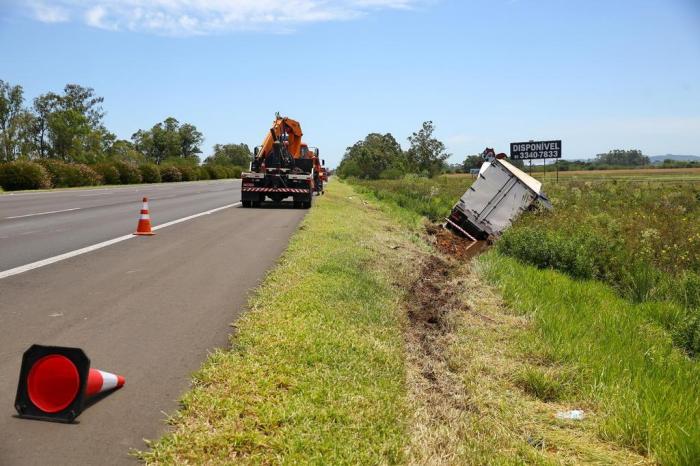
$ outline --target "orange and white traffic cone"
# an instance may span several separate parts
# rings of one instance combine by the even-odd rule
[[[150,218],[148,203],[148,200],[145,196],[143,199],[143,203],[137,228],[136,232],[134,232],[134,235],[142,235],[146,236],[156,234],[152,232]]]
[[[16,408],[20,417],[62,422],[72,422],[88,405],[89,400],[99,400],[94,396],[122,388],[125,383],[124,377],[96,369],[90,368],[90,361],[86,354],[79,348],[32,345],[23,355],[15,403]]]

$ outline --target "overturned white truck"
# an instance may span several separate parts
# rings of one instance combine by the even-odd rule
[[[475,181],[459,200],[446,220],[445,226],[460,235],[475,241],[497,238],[524,211],[530,208],[538,201],[549,210],[553,207],[542,190],[542,183],[501,158],[489,156],[494,151],[486,150],[487,159],[482,165]]]

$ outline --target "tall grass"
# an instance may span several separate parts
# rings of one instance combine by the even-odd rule
[[[574,280],[561,273],[550,270],[540,270],[494,252],[480,258],[487,277],[497,283],[505,299],[515,311],[530,315],[536,324],[537,333],[531,335],[532,343],[558,362],[576,367],[578,371],[575,385],[584,397],[592,401],[600,411],[599,429],[602,437],[651,456],[663,464],[695,465],[700,463],[700,366],[676,350],[668,334],[655,324],[650,323],[649,313],[669,313],[668,303],[633,304],[619,297],[606,284],[590,280]]]
[[[379,200],[392,203],[402,208],[409,210],[426,217],[432,221],[439,221],[448,215],[456,202],[472,183],[471,177],[445,177],[425,178],[411,175],[399,180],[366,180],[352,179],[351,182],[358,191],[371,194]]]
[[[500,252],[541,268],[554,268],[577,278],[598,279],[610,284],[623,296],[636,303],[658,301],[671,301],[681,306],[681,314],[672,319],[667,318],[669,313],[650,313],[651,317],[660,316],[660,320],[674,336],[674,341],[691,355],[700,354],[700,185],[692,183],[657,183],[651,182],[635,185],[607,182],[601,183],[580,182],[564,185],[553,185],[548,188],[555,207],[553,211],[536,210],[522,217],[496,244]]]
[[[620,295],[634,302],[669,301],[681,306],[681,315],[659,320],[674,336],[674,341],[690,355],[700,354],[700,184],[691,182],[663,182],[623,183],[612,181],[578,181],[546,185],[546,190],[554,205],[553,211],[536,209],[523,215],[496,244],[500,252],[541,268],[551,268],[562,271],[576,278],[601,280],[613,286]],[[409,178],[398,180],[352,180],[355,184],[378,199],[392,203],[435,221],[441,221],[471,183],[469,176],[428,178]]]
[[[488,279],[496,283],[512,309],[531,318],[536,332],[526,332],[527,347],[535,349],[535,359],[547,359],[559,366],[568,368],[565,381],[546,372],[524,371],[515,381],[544,399],[584,400],[590,402],[602,438],[633,449],[663,464],[700,465],[700,364],[686,355],[700,352],[700,185],[687,182],[647,182],[633,183],[574,181],[545,187],[555,207],[553,211],[536,210],[525,214],[497,243],[497,249],[479,259]],[[466,189],[463,176],[445,180],[362,181],[357,183],[377,197],[438,221]]]

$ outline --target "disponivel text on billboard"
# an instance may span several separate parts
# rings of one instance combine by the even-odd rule
[[[553,140],[551,141],[540,141],[518,142],[510,144],[510,155],[511,159],[518,160],[545,159],[557,159],[562,157],[561,140]]]

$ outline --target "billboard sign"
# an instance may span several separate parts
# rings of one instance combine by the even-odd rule
[[[562,157],[561,140],[553,140],[549,141],[540,141],[518,142],[510,144],[510,158],[514,160],[550,159],[558,159]]]

